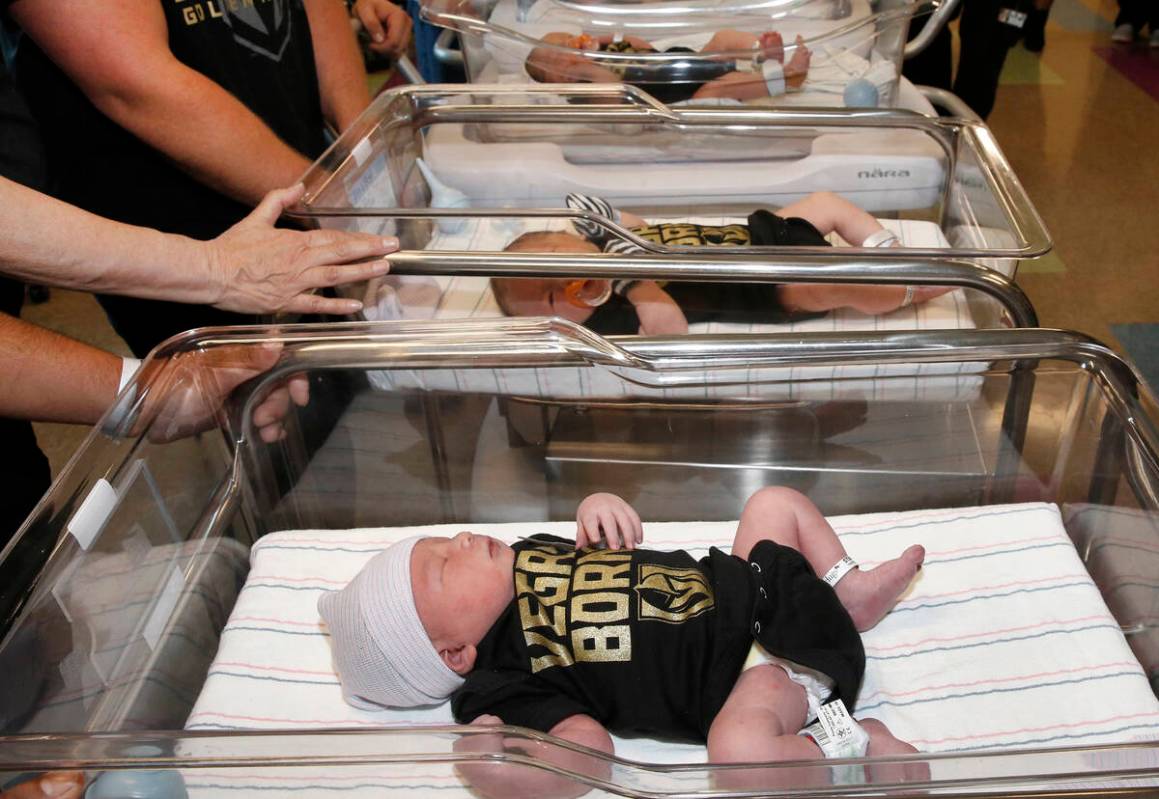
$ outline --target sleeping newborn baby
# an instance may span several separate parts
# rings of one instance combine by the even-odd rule
[[[917,545],[871,570],[860,571],[818,509],[803,494],[781,487],[760,489],[745,503],[730,555],[716,548],[698,562],[686,552],[645,551],[641,521],[630,505],[612,494],[592,494],[578,506],[576,541],[538,535],[512,545],[465,531],[452,538],[416,537],[394,544],[373,558],[343,590],[322,595],[318,608],[329,629],[334,660],[346,700],[359,708],[412,707],[450,701],[457,722],[524,726],[611,753],[609,731],[703,742],[713,763],[798,760],[914,753],[877,720],[854,721],[849,715],[863,675],[865,658],[860,636],[887,614],[922,566],[925,550]]]
[[[575,51],[623,54],[655,54],[659,52],[651,43],[637,37],[604,35],[596,37],[585,34],[550,33],[542,38],[544,45],[533,49],[525,63],[526,71],[535,81],[547,83],[625,83],[639,87],[664,103],[723,98],[745,100],[781,95],[802,85],[808,72],[811,54],[799,35],[786,64],[784,41],[779,33],[767,32],[760,35],[734,30],[718,31],[698,53],[708,57],[648,62],[641,59],[592,59]],[[665,53],[696,53],[690,47],[666,48]],[[752,54],[742,59],[711,56],[735,53]]]
[[[493,278],[491,284],[499,307],[510,316],[561,316],[605,335],[631,334],[662,335],[686,333],[689,323],[720,322],[783,322],[848,307],[869,314],[885,313],[947,293],[951,287],[884,286],[848,284],[669,283],[663,286],[654,281],[552,280]],[[820,191],[775,213],[759,210],[749,216],[745,225],[706,226],[687,223],[646,224],[642,218],[614,210],[602,199],[569,195],[568,206],[618,219],[642,239],[666,246],[829,246],[823,235],[834,232],[857,247],[897,247],[898,239],[868,213],[835,194]],[[640,248],[622,239],[611,239],[599,225],[578,223],[584,236],[555,231],[524,234],[505,248],[513,252],[629,253]]]

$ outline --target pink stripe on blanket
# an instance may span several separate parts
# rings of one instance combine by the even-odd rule
[[[918,739],[910,738],[908,742],[916,746],[920,744],[933,745],[984,739],[993,739],[1031,733],[1038,733],[1056,730],[1079,728],[1122,721],[1142,719],[1152,719],[1159,720],[1159,713],[1153,712],[1134,714],[1126,714],[1099,719],[1095,719],[1035,727],[1027,727],[993,731],[963,736],[950,736],[938,739]]]
[[[235,667],[255,670],[260,671],[272,671],[288,673],[317,675],[335,677],[336,673],[332,669],[324,670],[315,670],[263,665],[251,663],[232,661],[221,661],[214,663],[214,668],[223,667]]]
[[[320,620],[308,621],[301,621],[289,619],[280,619],[271,617],[251,616],[231,616],[230,623],[246,621],[247,622],[264,622],[282,624],[290,626],[301,626],[315,628],[320,627]]]
[[[1014,581],[996,584],[973,586],[965,589],[937,594],[924,594],[912,596],[897,603],[896,609],[931,600],[944,599],[957,596],[976,594],[991,591],[997,591],[1009,588],[1015,588],[1067,580],[1081,580],[1089,584],[1089,576],[1083,572],[1082,574],[1066,574],[1028,580]]]
[[[1132,669],[1142,675],[1142,670],[1137,662],[1123,661],[1069,669],[1025,674],[980,680],[933,684],[906,691],[875,691],[859,696],[858,701],[863,704],[868,704],[869,700],[881,697],[899,698],[912,696],[923,692],[972,687],[1041,679],[1065,675],[1080,674],[1086,672],[1093,673],[1103,669],[1120,668]]]

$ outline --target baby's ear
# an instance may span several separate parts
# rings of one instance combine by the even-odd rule
[[[453,671],[461,676],[468,674],[473,668],[476,658],[476,648],[472,645],[466,644],[452,649],[443,649],[439,653],[445,664]]]

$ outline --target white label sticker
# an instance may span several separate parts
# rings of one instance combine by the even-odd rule
[[[103,478],[99,478],[67,524],[67,531],[74,536],[83,550],[87,551],[103,527],[116,506],[118,498],[115,490],[109,482]]]
[[[352,149],[351,154],[358,167],[362,166],[367,159],[373,152],[373,147],[368,138],[364,138]]]
[[[163,587],[145,624],[142,631],[142,636],[151,650],[155,650],[165,627],[169,620],[184,588],[184,579],[181,570],[175,566],[171,569]]]

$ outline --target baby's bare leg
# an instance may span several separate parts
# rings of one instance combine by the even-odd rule
[[[842,197],[831,192],[816,192],[803,199],[788,205],[776,213],[783,217],[800,217],[811,223],[823,236],[835,231],[845,240],[854,246],[858,246],[870,235],[882,229],[881,224],[869,213]]]
[[[878,314],[891,312],[902,307],[907,293],[906,287],[901,285],[843,284],[811,284],[797,283],[780,285],[777,289],[778,300],[786,310],[793,311],[822,312],[840,308],[851,308],[867,314]],[[952,291],[954,287],[932,286],[923,286],[915,289],[911,303],[917,305]]]
[[[761,540],[771,540],[800,551],[818,576],[822,576],[846,554],[845,548],[819,510],[807,497],[791,489],[780,487],[767,487],[756,492],[745,505],[734,540],[732,554],[747,559],[753,547]],[[835,586],[836,594],[860,631],[871,629],[893,606],[916,574],[924,559],[924,547],[914,545],[906,549],[901,556],[867,571],[855,569],[847,573]]]
[[[704,53],[742,51],[753,49],[759,40],[758,36],[751,33],[730,29],[716,32],[700,51]]]
[[[707,742],[709,761],[715,763],[758,762],[814,759],[822,756],[821,751],[811,739],[796,734],[805,724],[808,707],[804,689],[790,680],[783,668],[769,664],[749,668],[740,675],[723,707],[711,725]]]

